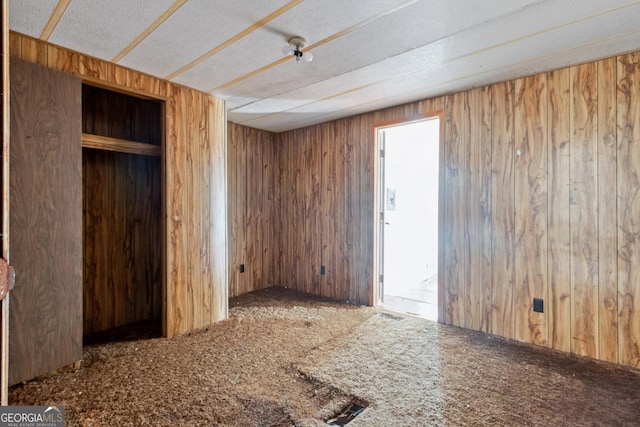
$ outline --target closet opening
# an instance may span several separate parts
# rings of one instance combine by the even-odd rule
[[[163,208],[163,163],[162,158],[164,101],[118,92],[84,83],[82,87],[82,160],[83,192],[83,334],[85,343],[157,337],[163,334],[163,315],[165,308],[163,269],[164,255]]]

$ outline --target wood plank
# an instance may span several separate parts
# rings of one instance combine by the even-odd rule
[[[48,40],[48,39],[58,24],[63,15],[71,1],[72,0],[59,0],[49,19],[47,23],[41,32],[40,39],[44,40]]]
[[[48,52],[45,45],[39,41],[34,39],[28,38],[22,38],[20,45],[21,50],[18,56],[23,60],[41,65],[47,65],[48,58],[47,57]]]
[[[545,309],[549,314],[549,345],[555,349],[567,352],[571,351],[571,245],[570,222],[570,78],[569,68],[548,73],[548,161],[548,222],[547,226],[548,238],[548,299],[545,303]]]
[[[637,256],[640,250],[640,221],[640,201],[637,196],[637,190],[640,186],[640,153],[637,146],[640,141],[640,106],[638,99],[640,84],[640,53],[618,56],[617,73],[617,121],[618,125],[617,140],[618,147],[617,168],[618,177],[617,184],[618,206],[618,310],[619,314],[618,339],[619,363],[637,368],[640,367],[640,286],[640,267]]]
[[[498,83],[491,87],[492,95],[492,166],[493,172],[491,188],[492,198],[492,260],[491,305],[492,309],[489,333],[509,337],[514,337],[515,322],[514,317],[514,234],[515,230],[514,219],[515,198],[514,187],[514,89],[513,82]]]
[[[263,280],[258,288],[264,288],[279,285],[281,281],[280,276],[280,264],[282,243],[280,239],[282,234],[278,231],[278,223],[276,219],[280,216],[280,184],[278,180],[279,173],[278,150],[275,134],[259,130],[260,134],[262,159],[262,171],[263,217],[262,227],[260,231],[263,255]]]
[[[262,152],[262,142],[259,131],[249,128],[245,128],[246,156],[246,221],[245,225],[246,233],[246,251],[245,255],[246,271],[245,275],[247,279],[245,293],[260,288],[263,278],[263,251],[261,235],[264,220],[263,203],[263,175]]]
[[[445,138],[444,170],[445,188],[445,225],[444,229],[445,245],[444,259],[445,265],[445,275],[446,323],[466,327],[465,310],[465,237],[467,230],[465,230],[465,222],[466,204],[464,186],[466,181],[465,154],[465,146],[462,141],[465,131],[464,108],[466,92],[449,96],[446,102],[447,118]]]
[[[211,233],[210,244],[209,248],[203,248],[211,259],[211,269],[205,283],[210,284],[212,300],[210,318],[201,326],[226,319],[228,315],[228,292],[227,287],[228,279],[227,240],[226,236],[227,228],[227,181],[228,171],[226,165],[227,147],[226,134],[226,106],[224,101],[210,96],[206,96],[208,103],[208,116],[206,120],[208,132],[210,164],[202,166],[205,170],[197,172],[191,179],[196,179],[197,173],[208,173],[210,178],[209,198],[205,199],[210,203],[208,227],[205,231]]]
[[[86,334],[107,329],[111,326],[115,326],[112,295],[110,291],[109,278],[109,259],[108,252],[110,231],[108,221],[113,215],[111,211],[113,204],[111,200],[114,192],[111,181],[113,170],[102,166],[101,158],[111,158],[113,153],[97,151],[86,149],[83,153],[83,281],[83,333]]]
[[[356,153],[353,168],[355,176],[353,183],[352,190],[358,196],[358,203],[355,207],[357,212],[356,223],[356,241],[353,249],[355,276],[355,282],[350,301],[360,305],[372,305],[373,301],[370,297],[370,289],[373,284],[374,237],[372,231],[376,224],[375,217],[370,214],[374,211],[374,201],[373,194],[377,191],[375,184],[373,163],[375,159],[375,155],[372,149],[373,142],[369,140],[371,125],[369,115],[358,116],[359,128],[354,136],[354,142],[356,146]]]
[[[584,356],[598,358],[598,226],[597,187],[597,75],[595,62],[571,68],[571,151],[570,164],[571,178],[570,199],[571,237],[571,288],[572,309],[571,316],[572,352]]]
[[[245,199],[238,194],[244,195],[244,187],[241,186],[243,175],[240,174],[239,160],[243,158],[239,153],[240,148],[239,145],[244,144],[243,131],[243,127],[234,123],[230,123],[228,127],[227,149],[228,149],[227,161],[228,179],[228,191],[229,197],[228,211],[229,227],[228,231],[229,275],[229,297],[239,296],[240,266],[243,262],[242,258],[245,251],[241,247],[244,243],[244,237],[239,233],[243,233],[243,222],[244,209],[240,206],[239,201]]]
[[[318,137],[318,126],[312,129],[312,133],[309,138],[304,139],[303,147],[304,151],[304,158],[303,169],[299,171],[306,185],[301,207],[304,241],[297,256],[303,268],[298,278],[304,285],[303,290],[310,293],[320,294],[320,287],[321,237],[320,233],[321,211],[320,193],[321,165],[321,158],[322,154],[320,141]]]
[[[344,274],[341,254],[344,247],[342,241],[345,234],[343,228],[344,224],[339,215],[334,213],[341,202],[341,189],[340,184],[344,182],[338,178],[344,176],[344,163],[336,142],[344,139],[339,137],[339,133],[346,125],[344,121],[335,121],[321,126],[322,156],[322,182],[321,186],[322,216],[322,244],[321,265],[325,265],[325,274],[321,276],[320,286],[323,294],[333,298],[339,298],[340,277]]]
[[[11,62],[11,195],[12,263],[16,270],[16,284],[11,300],[10,365],[9,383],[13,384],[70,364],[82,358],[82,169],[80,138],[81,126],[80,79],[52,71],[13,58]]]
[[[200,204],[198,211],[201,219],[196,228],[200,237],[194,253],[202,254],[194,282],[198,283],[198,288],[195,293],[194,310],[194,325],[206,325],[211,323],[212,311],[211,305],[214,286],[214,282],[208,283],[205,278],[212,277],[212,266],[213,256],[203,256],[211,245],[212,234],[211,229],[213,225],[211,213],[210,191],[212,183],[212,173],[203,173],[201,180],[194,180],[194,200],[199,200],[205,202]],[[194,140],[199,142],[192,148],[192,156],[195,170],[202,171],[210,171],[213,163],[212,152],[212,145],[208,135],[209,129],[201,124],[206,123],[208,116],[208,97],[203,94],[198,93],[198,110],[196,134]]]
[[[597,62],[598,112],[597,162],[598,190],[598,277],[599,358],[606,361],[618,363],[618,295],[617,234],[617,142],[616,69],[617,62],[614,57]]]
[[[161,146],[129,141],[119,139],[84,133],[82,133],[82,147],[103,150],[125,153],[159,157],[161,154]]]
[[[76,52],[64,49],[54,45],[47,45],[47,67],[50,68],[67,73],[75,75],[79,74],[79,56]]]
[[[516,155],[514,169],[515,201],[515,246],[514,250],[515,270],[515,339],[540,345],[548,345],[548,311],[541,313],[533,312],[533,299],[538,298],[547,301],[547,213],[547,90],[546,75],[540,74],[535,76],[515,80],[515,107],[514,111]]]
[[[183,187],[186,183],[188,174],[185,168],[185,152],[186,146],[179,142],[188,140],[182,122],[186,107],[186,102],[182,93],[183,89],[178,86],[171,86],[166,106],[168,121],[167,125],[166,172],[167,223],[166,228],[168,243],[166,265],[166,307],[167,315],[165,336],[173,336],[188,331],[186,307],[187,302],[185,297],[188,293],[185,274],[187,268],[185,259],[188,255],[186,244],[188,238],[185,228],[184,217],[187,212],[187,206],[183,199]]]
[[[468,166],[465,185],[467,204],[467,211],[465,215],[467,234],[465,241],[466,271],[465,288],[465,315],[467,328],[486,331],[488,326],[487,307],[490,303],[486,298],[491,281],[491,218],[490,214],[491,198],[491,128],[490,91],[488,87],[469,91],[465,109],[465,118],[466,126],[464,140],[468,142],[465,162]]]

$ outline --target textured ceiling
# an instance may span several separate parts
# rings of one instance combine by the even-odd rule
[[[10,0],[10,29],[37,38],[210,93],[227,100],[228,119],[249,126],[278,132],[411,101],[640,49],[640,1],[604,0],[222,0]],[[315,58],[311,63],[283,56],[282,49],[291,36],[303,36]]]

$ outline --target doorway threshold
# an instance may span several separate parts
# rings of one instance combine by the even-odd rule
[[[384,303],[380,305],[384,309],[389,311],[411,315],[433,321],[437,321],[438,315],[438,308],[437,304],[430,303],[391,295],[384,295]]]

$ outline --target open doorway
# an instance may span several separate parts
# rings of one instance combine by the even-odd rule
[[[440,118],[436,117],[376,128],[380,157],[379,177],[379,199],[380,224],[378,244],[380,286],[379,291],[379,303],[386,309],[415,315],[436,321],[438,316],[438,221],[440,138]]]
[[[82,89],[83,273],[83,332],[85,344],[162,337],[163,283],[163,231],[162,182],[163,102],[84,83]]]

